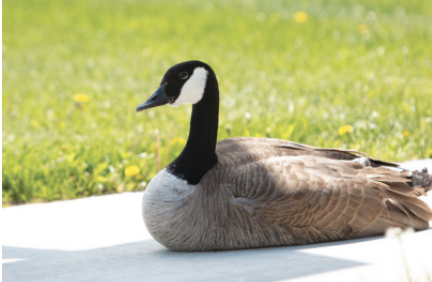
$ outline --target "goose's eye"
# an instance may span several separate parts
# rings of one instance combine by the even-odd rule
[[[188,78],[188,73],[186,72],[182,72],[179,74],[179,78],[183,79],[183,80]]]

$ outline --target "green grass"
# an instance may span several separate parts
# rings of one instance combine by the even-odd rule
[[[2,192],[4,205],[28,202],[49,201],[128,191],[142,190],[144,186],[157,172],[155,128],[160,130],[162,166],[166,165],[182,150],[183,140],[187,138],[191,106],[163,107],[137,114],[134,108],[153,93],[166,70],[172,65],[185,60],[198,59],[209,63],[217,73],[221,90],[221,105],[219,139],[235,136],[267,136],[287,139],[322,147],[355,148],[392,161],[431,157],[432,151],[432,47],[432,2],[423,0],[379,1],[266,1],[119,1],[3,0],[3,169]],[[137,164],[142,171],[135,177],[125,176],[125,168]],[[73,102],[76,93],[87,94],[91,100],[80,105]],[[294,14],[299,11],[308,13],[308,22],[295,23]],[[344,125],[351,125],[354,131],[340,136],[337,130]],[[245,115],[248,111],[252,116],[246,123]]]

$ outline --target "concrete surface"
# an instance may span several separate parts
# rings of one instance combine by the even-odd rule
[[[3,274],[3,281],[242,281],[407,281],[432,281],[432,229],[396,237],[376,237],[354,240],[299,246],[198,253],[185,253],[169,251],[155,241],[145,229],[141,216],[141,193],[128,193],[49,203],[18,206],[2,209],[3,254],[2,258]],[[405,168],[414,169],[428,167],[432,172],[432,159],[404,163]],[[432,207],[432,194],[426,200]]]

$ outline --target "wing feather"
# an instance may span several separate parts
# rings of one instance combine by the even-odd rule
[[[276,226],[280,231],[277,236],[287,236],[292,239],[281,238],[281,240],[291,240],[295,243],[324,241],[333,238],[337,239],[382,234],[388,226],[410,226],[420,229],[428,226],[428,220],[432,220],[432,212],[426,204],[416,197],[425,194],[423,187],[413,185],[411,171],[390,169],[382,166],[395,166],[395,164],[379,161],[375,159],[359,160],[359,156],[368,156],[355,150],[322,149],[283,140],[259,138],[233,138],[218,142],[217,153],[221,162],[230,165],[231,182],[235,190],[236,204],[254,216],[254,222],[258,222],[264,230]],[[371,166],[366,166],[370,162]]]

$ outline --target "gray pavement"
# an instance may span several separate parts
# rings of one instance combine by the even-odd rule
[[[2,251],[3,281],[266,281],[410,281],[432,281],[432,229],[398,236],[378,237],[300,246],[282,247],[215,252],[187,253],[169,251],[154,240],[146,230],[141,217],[141,204],[142,192],[137,193],[127,193],[58,202],[17,206],[2,209]],[[427,167],[432,173],[432,159],[403,163],[407,169],[416,169]],[[424,198],[432,207],[432,193]]]

